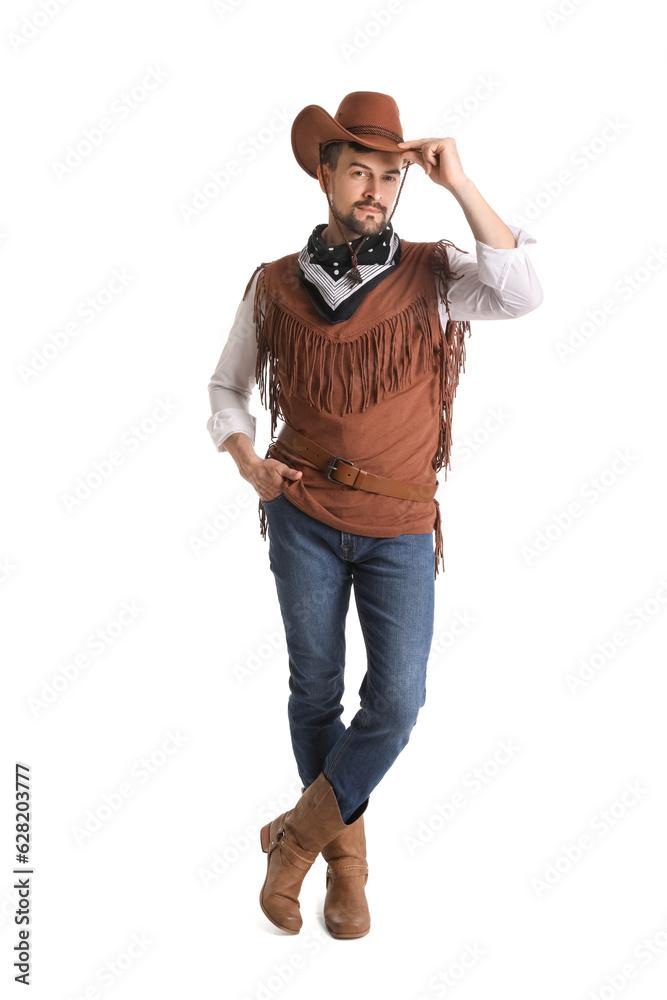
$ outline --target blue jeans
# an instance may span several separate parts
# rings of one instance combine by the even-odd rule
[[[341,532],[303,512],[282,495],[262,503],[266,514],[270,567],[274,575],[286,637],[289,660],[288,718],[294,755],[304,788],[309,786],[322,771],[332,785],[345,823],[354,821],[370,795],[407,743],[426,696],[426,669],[433,636],[435,551],[432,532],[383,538]],[[352,586],[367,655],[367,669],[359,690],[360,706],[347,729],[341,721],[345,657],[345,623]]]

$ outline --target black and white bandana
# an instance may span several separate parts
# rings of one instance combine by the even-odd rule
[[[350,318],[371,289],[375,287],[398,266],[401,256],[400,240],[390,222],[377,235],[366,238],[357,256],[357,263],[363,280],[359,285],[349,280],[348,273],[352,267],[351,252],[348,244],[344,243],[329,247],[323,241],[321,235],[327,224],[317,225],[299,256],[299,280],[319,313],[333,325]],[[364,237],[360,237],[351,243],[353,248],[358,247]]]

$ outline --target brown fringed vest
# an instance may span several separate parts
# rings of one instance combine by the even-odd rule
[[[375,475],[430,486],[437,485],[436,471],[450,466],[452,407],[461,369],[465,370],[465,334],[471,335],[469,321],[448,321],[443,332],[438,311],[438,295],[449,313],[448,288],[452,276],[445,248],[451,242],[419,243],[402,240],[402,257],[396,270],[370,291],[349,320],[331,325],[318,313],[298,279],[298,252],[260,266],[253,307],[257,336],[256,378],[262,403],[271,410],[271,437],[275,436],[278,417],[325,448]],[[316,519],[342,531],[379,537],[395,537],[403,533],[424,533],[435,530],[435,577],[438,572],[438,558],[444,563],[439,501],[421,502],[376,494],[329,480],[320,469],[289,450],[282,442],[270,444],[265,456],[285,461],[303,473],[299,480],[283,479],[283,493],[290,502]],[[267,523],[261,500],[259,506],[261,535],[266,538]]]

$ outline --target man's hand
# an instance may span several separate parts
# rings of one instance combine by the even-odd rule
[[[462,168],[455,140],[452,136],[444,138],[427,138],[405,141],[398,143],[406,159],[413,163],[419,163],[433,182],[444,187],[453,193],[468,179]]]
[[[258,456],[249,437],[244,432],[236,432],[225,438],[225,447],[236,463],[241,476],[251,484],[262,500],[274,500],[282,492],[283,478],[295,480],[302,476],[302,472],[293,469],[285,463],[271,458],[264,459]]]
[[[283,479],[297,480],[302,477],[302,472],[291,468],[283,462],[271,458],[263,459],[258,456],[250,462],[244,462],[239,465],[239,470],[242,476],[251,484],[262,500],[270,501],[277,498],[283,491]]]

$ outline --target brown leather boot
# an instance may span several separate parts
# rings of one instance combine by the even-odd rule
[[[335,938],[350,939],[365,936],[370,931],[370,915],[365,890],[368,877],[368,870],[363,812],[354,823],[347,825],[345,830],[322,850],[322,857],[327,861],[326,894],[323,911],[326,926],[330,934]]]
[[[261,843],[263,851],[267,853],[267,873],[260,895],[260,905],[264,913],[275,925],[292,934],[298,933],[302,925],[298,896],[304,877],[324,847],[348,828],[341,816],[333,787],[321,772],[300,798],[294,808],[282,814],[261,829]]]
[[[324,905],[324,918],[327,929],[333,937],[343,939],[359,938],[368,934],[370,927],[370,915],[365,890],[368,874],[364,820],[363,814],[322,850],[322,856],[328,862],[326,877],[326,895]]]

